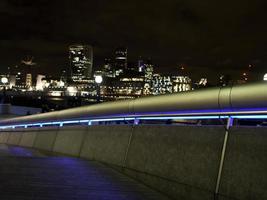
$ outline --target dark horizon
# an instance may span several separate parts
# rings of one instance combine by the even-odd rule
[[[113,57],[115,48],[122,45],[128,47],[129,61],[136,62],[139,56],[152,59],[156,72],[169,73],[175,73],[182,64],[188,71],[188,75],[194,79],[206,77],[213,82],[217,80],[220,74],[230,74],[234,79],[238,79],[248,68],[249,63],[253,65],[253,71],[250,75],[250,80],[261,80],[264,72],[267,72],[267,37],[267,28],[264,23],[267,16],[265,11],[266,1],[260,0],[249,0],[245,2],[240,0],[234,2],[226,1],[215,2],[210,0],[203,2],[192,0],[186,2],[174,0],[144,2],[140,0],[134,1],[101,0],[95,1],[60,1],[52,2],[47,0],[37,1],[30,0],[26,1],[4,0],[0,3],[1,24],[2,26],[0,44],[0,52],[2,56],[0,67],[2,74],[9,67],[19,64],[23,58],[28,55],[34,56],[34,60],[42,72],[54,74],[59,73],[62,68],[69,67],[68,54],[68,46],[77,43],[92,45],[94,49],[94,69],[98,69],[106,57]]]

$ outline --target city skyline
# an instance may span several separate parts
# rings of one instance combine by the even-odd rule
[[[90,65],[90,72],[88,77],[92,78],[94,71],[104,70],[107,60],[112,63],[113,67],[118,68],[116,67],[118,58],[117,51],[121,49],[125,48],[126,53],[125,58],[125,63],[123,67],[127,70],[127,64],[130,70],[138,70],[140,60],[148,60],[153,63],[155,73],[159,73],[165,75],[184,75],[192,77],[196,82],[203,78],[207,78],[209,82],[213,85],[219,84],[221,76],[226,76],[234,81],[243,80],[244,76],[242,75],[246,74],[246,81],[258,81],[262,80],[262,73],[258,73],[253,72],[255,65],[249,64],[241,69],[239,69],[239,73],[237,77],[229,73],[217,73],[217,76],[215,77],[210,74],[206,73],[197,74],[194,72],[194,68],[184,63],[182,63],[172,68],[172,71],[165,71],[156,63],[154,61],[151,57],[144,57],[140,56],[134,60],[129,60],[129,57],[133,57],[127,53],[128,49],[127,47],[122,47],[122,46],[114,48],[110,55],[105,56],[103,60],[99,60],[95,61],[95,56],[93,53],[94,49],[91,45],[87,44],[73,44],[68,46],[68,47],[65,59],[66,59],[65,66],[58,67],[52,71],[47,71],[47,69],[43,66],[39,64],[38,60],[36,61],[34,56],[26,55],[25,54],[24,58],[18,59],[18,61],[15,65],[7,67],[6,69],[2,70],[2,74],[4,73],[8,73],[9,70],[18,66],[22,69],[28,66],[34,69],[35,73],[42,74],[47,76],[58,77],[62,76],[62,72],[66,72],[67,71],[70,76],[73,70],[70,51],[71,46],[77,46],[80,48],[83,46],[91,49],[92,53],[90,60],[94,60]]]
[[[52,4],[48,1],[8,1],[4,0],[0,2],[1,23],[3,28],[1,32],[0,51],[3,58],[0,62],[0,68],[2,72],[8,67],[12,67],[18,63],[27,55],[33,55],[41,69],[49,69],[53,74],[68,65],[68,46],[76,43],[93,45],[94,51],[95,68],[99,67],[106,57],[113,56],[114,49],[119,46],[124,46],[128,48],[129,61],[135,61],[141,56],[145,58],[150,57],[155,65],[155,70],[172,73],[181,65],[187,66],[192,76],[199,78],[205,76],[216,80],[220,74],[230,74],[236,79],[242,74],[244,69],[251,63],[255,69],[254,75],[257,80],[266,72],[267,61],[266,36],[267,30],[265,24],[266,13],[264,9],[266,2],[262,0],[253,1],[249,0],[245,2],[238,0],[234,2],[214,2],[210,0],[203,2],[191,0],[186,2],[170,0],[164,2],[157,0],[152,2],[134,1],[104,1],[104,0],[88,2],[57,1]]]

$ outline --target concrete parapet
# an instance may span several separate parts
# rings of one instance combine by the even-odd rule
[[[229,199],[256,200],[260,200],[267,199],[267,140],[267,127],[231,127],[230,134],[226,154],[224,167],[222,175],[221,185],[219,193],[225,197],[219,199]]]
[[[80,156],[84,158],[96,160],[101,161],[115,165],[124,166],[126,152],[128,147],[129,141],[132,131],[132,126],[90,126],[86,135],[85,139]]]
[[[11,130],[9,134],[8,141],[7,139],[7,144],[15,145],[19,145],[21,139],[24,131],[24,129],[18,129],[16,130]]]
[[[54,145],[53,150],[55,152],[67,154],[74,156],[79,156],[81,149],[82,144],[84,139],[85,134],[87,133],[88,127],[89,126],[85,126],[77,128],[78,127],[75,126],[71,127],[62,127],[58,129],[57,137]]]
[[[5,132],[7,131],[3,132],[0,132],[0,143],[7,143],[10,132]]]
[[[127,158],[126,171],[141,181],[167,194],[176,199],[213,199],[216,183],[225,131],[223,127],[183,126],[136,126],[135,128]]]
[[[41,128],[38,132],[36,136],[36,138],[34,142],[33,147],[39,149],[48,151],[52,151],[54,146],[57,134],[59,128],[57,127],[49,127],[45,128]]]
[[[39,128],[32,128],[30,129],[29,129],[23,133],[22,137],[19,144],[20,146],[29,147],[33,147],[35,139],[36,139],[36,136],[39,130]]]

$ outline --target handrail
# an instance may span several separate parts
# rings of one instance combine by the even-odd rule
[[[267,114],[267,83],[262,83],[246,84],[220,88],[211,88],[179,93],[164,95],[140,98],[132,100],[127,100],[103,103],[90,106],[85,106],[46,113],[8,119],[0,121],[0,128],[27,127],[34,125],[38,125],[57,124],[61,125],[65,123],[77,122],[78,123],[89,123],[93,121],[110,120],[116,121],[124,119],[127,120],[152,119],[183,119],[181,118],[188,119],[204,118],[208,119],[217,118],[226,118],[230,116],[234,118],[240,118],[244,117],[251,118],[266,118]]]

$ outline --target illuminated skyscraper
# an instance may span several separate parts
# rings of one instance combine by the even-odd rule
[[[78,82],[92,78],[93,55],[93,50],[91,46],[85,45],[71,45],[69,48],[70,68],[71,81]]]
[[[112,67],[111,59],[106,58],[104,64],[103,69],[102,67],[103,74],[104,76],[109,77],[115,77],[115,71]]]
[[[122,73],[127,69],[127,48],[123,47],[122,47],[115,49],[115,75],[118,76]]]
[[[142,58],[140,57],[138,61],[138,67],[137,65],[138,69],[138,72],[143,73],[144,71],[144,62]]]
[[[152,86],[152,91],[153,95],[157,95],[161,94],[172,93],[173,91],[173,85],[172,80],[170,76],[162,76],[158,74],[153,74]]]
[[[152,83],[154,68],[150,60],[149,60],[145,63],[144,64],[144,85],[143,94],[146,95],[151,95],[152,93],[152,89],[153,85],[152,84],[154,83]]]
[[[173,76],[171,77],[172,79],[173,91],[174,93],[179,92],[188,91],[192,89],[191,84],[192,86],[192,82],[190,78],[188,77],[190,76]],[[207,80],[202,80],[202,84],[207,84]]]

